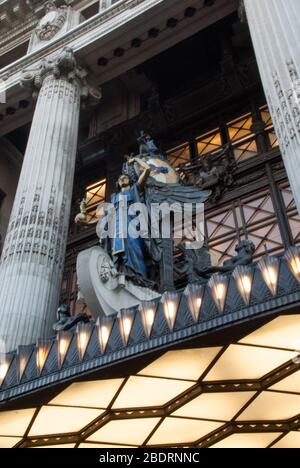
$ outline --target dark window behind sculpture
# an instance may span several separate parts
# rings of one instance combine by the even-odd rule
[[[259,259],[264,253],[266,247],[270,253],[275,254],[282,252],[284,248],[272,199],[269,191],[247,197],[239,198],[229,205],[226,209],[218,210],[207,215],[206,220],[206,227],[209,244],[210,252],[216,264],[221,264],[226,260],[235,255],[235,247],[239,239],[243,240],[247,238],[253,242],[256,248],[255,255],[255,259]]]
[[[280,188],[284,204],[286,214],[288,219],[289,225],[291,229],[294,242],[299,245],[300,243],[300,217],[298,213],[292,192],[288,182],[282,184]]]
[[[269,109],[267,105],[264,106],[260,108],[262,120],[263,120],[266,126],[265,128],[265,132],[267,133],[270,144],[272,148],[275,148],[279,146],[279,141],[276,135],[273,124]]]
[[[171,149],[167,152],[167,156],[169,160],[173,167],[177,168],[189,162],[191,158],[191,154],[190,147],[189,143],[184,143],[184,144],[177,147]]]
[[[107,187],[106,179],[103,179],[94,183],[86,188],[87,209],[88,215],[88,222],[92,222],[97,221],[98,215],[97,211],[100,204],[105,201],[106,193],[106,185]]]
[[[258,150],[256,141],[256,137],[252,130],[253,123],[253,119],[250,113],[232,121],[228,123],[226,127],[228,138],[228,140],[232,146],[233,153],[234,157],[237,162],[241,162],[249,159],[253,157],[258,155]]]
[[[261,152],[277,148],[279,144],[274,128],[268,106],[264,106],[257,108],[255,114],[250,112],[225,120],[220,127],[212,129],[202,134],[196,136],[189,141],[186,141],[173,148],[167,149],[167,156],[172,165],[177,168],[190,163],[192,156],[201,157],[212,155],[221,150],[225,145],[229,145],[232,157],[237,163],[241,163],[259,155]],[[263,151],[258,147],[258,133],[255,133],[255,128],[254,123],[261,122],[265,142],[264,146],[265,150]]]

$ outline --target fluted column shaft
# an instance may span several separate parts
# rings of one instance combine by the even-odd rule
[[[280,142],[280,146],[287,173],[299,213],[300,213],[300,39],[300,0],[244,0],[247,17],[259,68],[275,129]]]
[[[82,84],[73,72],[73,65],[62,63],[60,71],[56,63],[50,66],[43,64],[43,73],[33,74],[25,76],[38,94],[38,98],[19,182],[0,265],[0,338],[5,340],[8,352],[20,345],[35,343],[38,339],[49,336],[57,309],[64,264],[70,212],[76,154]]]

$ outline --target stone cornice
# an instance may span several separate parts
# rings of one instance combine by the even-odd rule
[[[133,8],[147,2],[147,8],[141,9],[144,10],[161,3],[167,0],[121,0],[105,11],[86,21],[63,36],[47,45],[38,51],[21,58],[12,64],[2,69],[0,73],[0,79],[7,80],[15,74],[22,71],[26,67],[30,66],[36,63],[54,53],[64,46],[69,45],[71,46],[74,40],[78,43],[85,35],[94,31],[108,21],[124,12],[131,10],[131,16],[130,14],[126,15],[129,21],[133,15],[141,13],[138,11],[132,13]],[[115,21],[114,24],[109,23],[107,29],[115,29],[124,19],[123,15],[121,21]]]
[[[211,6],[206,6],[198,0],[121,0],[111,7],[79,25],[59,38],[53,40],[46,46],[20,59],[1,70],[0,77],[6,84],[7,103],[0,106],[0,114],[6,115],[8,106],[18,108],[20,100],[29,99],[25,91],[20,89],[19,84],[23,69],[35,68],[41,60],[54,56],[63,48],[67,46],[72,48],[79,63],[93,74],[95,78],[94,85],[99,86],[157,54],[205,28],[236,10],[237,0],[218,0]],[[6,116],[0,126],[0,134],[4,135],[13,129],[30,121],[31,115],[29,111],[18,111],[12,118]],[[174,29],[165,27],[167,20],[171,17],[180,18],[175,34]],[[142,37],[144,41],[143,46],[138,48],[130,46],[133,37]],[[150,28],[158,28],[162,32],[157,39],[149,38]],[[99,59],[106,56],[115,58],[105,67],[100,67]],[[119,58],[114,54],[115,50],[122,47],[127,50],[125,57]],[[186,7],[193,7],[197,13],[191,18],[185,15]]]
[[[105,36],[126,23],[157,6],[162,5],[166,10],[168,5],[171,7],[176,3],[181,4],[181,11],[186,6],[199,3],[192,0],[188,1],[166,0],[121,0],[109,8],[90,19],[82,23],[75,28],[58,39],[53,41],[38,51],[23,57],[0,71],[0,79],[7,81],[8,88],[14,85],[14,76],[21,72],[24,68],[29,67],[58,51],[63,47],[67,45],[73,48],[75,53],[81,50],[101,37]],[[230,1],[220,0],[216,2],[216,6],[224,7],[224,4],[235,3],[234,0]],[[18,82],[19,76],[15,76]]]
[[[45,2],[40,0],[36,1],[24,0],[9,0],[2,3],[0,1],[0,27],[2,31],[0,39],[0,55],[3,55],[29,39],[32,32],[38,23],[39,19],[43,16]],[[62,1],[56,1],[56,5],[65,4],[71,6],[77,10],[80,10],[88,5],[88,0],[69,0],[66,2]]]
[[[22,25],[18,25],[17,30],[18,28],[18,33],[15,32],[15,28],[3,34],[2,39],[0,43],[0,54],[1,56],[9,52],[14,49],[19,45],[29,40],[33,30],[38,22],[32,14]]]
[[[143,0],[121,0],[108,9],[80,25],[43,48],[24,57],[18,60],[12,64],[2,69],[0,73],[0,79],[6,82],[6,86],[7,102],[13,102],[17,95],[19,100],[21,95],[19,85],[20,80],[23,70],[29,68],[37,66],[41,60],[54,56],[64,47],[68,46],[72,48],[78,58],[85,58],[86,54],[86,47],[103,37],[107,36],[117,30],[126,23],[131,23],[131,20],[138,17],[145,12],[154,9],[157,15],[156,7],[162,4],[166,7],[166,4],[174,3],[174,0]],[[25,95],[23,90],[23,97]]]

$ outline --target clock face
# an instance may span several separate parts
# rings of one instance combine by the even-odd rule
[[[51,24],[51,23],[55,21],[57,14],[57,12],[55,11],[50,11],[42,18],[40,22],[40,26],[44,26],[49,23]]]

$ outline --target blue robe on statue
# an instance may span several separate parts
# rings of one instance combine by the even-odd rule
[[[141,202],[137,186],[134,184],[128,191],[119,193],[112,196],[112,203],[115,209],[115,220],[114,237],[112,240],[112,253],[113,257],[122,257],[122,264],[133,272],[145,278],[147,277],[147,269],[145,261],[145,245],[144,240],[140,237],[134,238],[130,235],[129,228],[130,222],[134,220],[135,216],[128,214],[128,211],[131,204]],[[127,219],[125,223],[122,214],[122,205],[126,200],[127,202]]]

